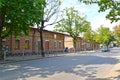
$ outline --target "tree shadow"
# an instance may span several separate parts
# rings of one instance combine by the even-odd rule
[[[97,68],[99,67],[94,67],[95,64],[96,65],[110,64],[112,65],[116,64],[119,60],[115,59],[116,58],[102,57],[96,56],[90,55],[92,56],[86,55],[82,56],[68,56],[62,57],[48,58],[37,60],[21,62],[9,64],[0,65],[0,76],[1,80],[16,80],[18,79],[27,80],[25,79],[33,76],[38,76],[43,78],[47,78],[47,77],[56,73],[62,73],[60,72],[70,73],[83,77],[87,78],[84,80],[111,80],[109,79],[102,78],[98,78],[94,75],[97,74]],[[93,66],[91,66],[92,64]]]
[[[120,80],[120,74],[120,70],[116,70],[117,73],[118,71],[119,75],[117,75],[113,77],[109,77],[110,79],[115,80]]]

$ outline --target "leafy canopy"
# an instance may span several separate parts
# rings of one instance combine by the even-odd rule
[[[42,16],[40,15],[44,14],[42,9],[43,7],[44,5],[45,7],[45,0],[0,0],[0,20],[3,21],[3,25],[0,26],[0,27],[2,30],[2,38],[6,37],[7,36],[12,33],[13,34],[16,36],[21,34],[22,31],[25,34],[29,33],[28,32],[28,28],[29,30],[30,26],[32,26],[37,23],[41,23],[40,22],[42,18]]]
[[[115,37],[118,42],[120,42],[120,25],[116,25],[118,26],[115,26],[113,32]]]
[[[79,0],[77,1],[81,1],[88,4],[90,3],[91,4],[95,4],[93,3],[98,4],[99,8],[99,12],[103,12],[107,10],[109,10],[109,12],[106,16],[107,19],[111,20],[111,22],[116,22],[120,20],[120,0]]]
[[[83,34],[83,38],[87,41],[89,42],[94,41],[95,33],[96,35],[95,31],[94,31],[90,29],[89,29]]]
[[[107,44],[109,40],[111,37],[111,33],[109,29],[110,28],[108,28],[101,26],[99,27],[101,28],[98,28],[96,36],[96,40],[95,38],[96,42],[103,44]]]
[[[68,33],[73,39],[74,48],[76,49],[76,45],[77,37],[81,35],[80,34],[84,32],[88,29],[89,29],[90,25],[90,23],[89,22],[84,19],[86,18],[81,17],[78,12],[79,11],[76,11],[72,6],[71,8],[67,8],[65,9],[65,13],[62,18],[61,22],[58,23],[55,27],[55,31],[64,32]]]
[[[84,19],[86,18],[81,17],[78,12],[79,11],[75,10],[72,6],[71,8],[66,8],[65,10],[65,14],[64,15],[66,16],[63,16],[61,22],[58,23],[55,27],[55,31],[64,32],[66,32],[70,34],[70,36],[74,37],[78,37],[80,34],[80,33],[84,32],[90,27],[90,23],[89,22]]]

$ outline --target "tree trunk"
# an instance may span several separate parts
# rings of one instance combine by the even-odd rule
[[[40,48],[41,52],[42,57],[45,57],[44,49],[43,44],[43,38],[42,33],[43,29],[40,29],[40,40],[41,48],[40,46],[41,50]]]
[[[10,51],[12,54],[12,40],[13,42],[12,37],[12,33],[11,31],[10,40]]]
[[[0,21],[0,59],[3,59],[2,46],[2,32],[5,20],[5,14],[6,12],[4,6],[1,10]]]
[[[73,38],[73,39],[74,51],[76,54],[76,43],[77,39]]]
[[[2,38],[0,36],[0,59],[3,59],[2,47]]]
[[[3,26],[1,25],[2,23],[2,19],[0,19],[0,59],[4,58],[2,56],[2,31],[3,27],[2,29]]]
[[[43,34],[42,34],[44,26],[44,19],[41,23],[40,33],[40,37],[41,47],[41,51],[42,57],[45,57],[45,55],[43,43]]]

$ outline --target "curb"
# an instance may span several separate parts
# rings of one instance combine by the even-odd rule
[[[9,59],[5,61],[4,60],[0,61],[0,64],[15,63],[18,62],[28,61],[41,59],[50,58],[58,57],[71,56],[75,55],[76,56],[77,55],[86,54],[90,53],[89,54],[96,52],[99,52],[97,51],[83,51],[83,52],[69,53],[64,54],[60,55],[49,56],[43,57],[38,57],[26,59],[28,57],[24,58],[26,57],[19,59],[21,60],[17,59],[19,60],[12,59],[14,60],[9,60]],[[31,55],[31,57],[32,57],[32,56]]]

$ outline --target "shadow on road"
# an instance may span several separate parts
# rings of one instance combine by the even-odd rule
[[[63,57],[49,58],[37,60],[23,62],[7,64],[0,65],[0,76],[1,80],[18,80],[16,79],[26,80],[26,78],[34,76],[38,76],[43,78],[47,78],[47,77],[52,75],[56,73],[62,73],[60,72],[70,73],[83,77],[85,77],[85,80],[111,80],[109,79],[102,78],[98,78],[94,75],[97,74],[97,68],[99,67],[93,67],[95,65],[105,65],[103,64],[107,65],[108,64],[113,65],[119,62],[118,61],[118,60],[114,58],[105,57],[95,56],[91,56],[93,55],[89,56],[85,55],[86,56],[67,56]],[[93,66],[91,66],[92,64]]]

